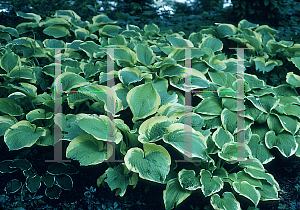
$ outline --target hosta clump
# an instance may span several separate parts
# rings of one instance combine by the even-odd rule
[[[21,189],[21,201],[27,200],[27,197],[31,199],[37,199],[36,196],[43,197],[36,195],[41,186],[42,183],[44,183],[46,187],[45,191],[45,195],[51,199],[58,199],[61,193],[61,189],[66,190],[71,190],[73,187],[73,183],[72,179],[69,174],[73,174],[78,172],[72,165],[68,165],[63,163],[54,163],[49,166],[47,172],[40,176],[32,167],[31,163],[25,159],[17,159],[13,160],[5,160],[0,163],[0,173],[13,173],[21,169],[26,179],[24,184],[17,179],[13,179],[9,181],[6,185],[4,190],[7,194],[16,193]]]
[[[280,188],[274,177],[265,170],[264,165],[272,161],[275,157],[272,151],[277,150],[285,157],[300,156],[299,118],[300,56],[299,44],[274,38],[277,31],[265,25],[261,26],[243,20],[236,26],[224,23],[192,33],[186,38],[184,32],[175,33],[171,30],[163,31],[156,24],[147,25],[142,29],[130,24],[123,30],[105,15],[101,14],[93,17],[92,22],[84,21],[75,13],[69,10],[58,10],[54,17],[43,20],[36,14],[17,13],[22,17],[30,21],[18,25],[16,29],[1,26],[0,75],[1,79],[0,118],[0,133],[9,150],[16,150],[34,145],[47,146],[54,144],[54,127],[55,123],[61,130],[63,135],[62,139],[70,142],[65,152],[67,157],[79,161],[82,166],[96,165],[109,160],[114,162],[97,181],[98,185],[108,185],[111,190],[116,190],[116,195],[124,196],[129,185],[135,187],[140,179],[155,182],[167,186],[162,193],[165,209],[171,209],[180,204],[193,193],[199,193],[210,200],[210,209],[241,209],[240,196],[244,197],[248,202],[243,202],[245,206],[257,207],[260,201],[279,200],[278,195]],[[278,85],[262,78],[259,72],[265,75],[281,72],[277,79]],[[58,94],[62,94],[59,103],[63,109],[63,113],[54,113],[54,105]],[[243,59],[239,49],[228,49],[229,46],[245,49]],[[194,106],[186,105],[197,99],[199,103]],[[61,65],[52,61],[58,56],[61,60]],[[57,54],[53,48],[64,48]],[[242,74],[237,72],[241,67],[246,71]],[[241,148],[244,155],[237,158]],[[185,163],[176,163],[184,158]],[[58,67],[61,74],[56,76]],[[127,118],[132,115],[129,125]]]

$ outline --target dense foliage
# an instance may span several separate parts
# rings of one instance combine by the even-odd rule
[[[119,196],[124,196],[128,187],[137,185],[141,179],[166,186],[161,195],[166,209],[172,209],[194,193],[209,201],[205,204],[207,209],[238,209],[258,206],[263,201],[279,200],[278,194],[281,190],[276,180],[263,166],[275,159],[274,150],[280,153],[283,157],[300,156],[299,90],[300,84],[300,46],[292,41],[276,40],[278,31],[266,25],[258,25],[242,19],[237,25],[222,23],[186,34],[182,31],[177,33],[152,23],[140,27],[121,21],[114,21],[103,13],[84,20],[72,10],[57,10],[53,16],[43,19],[38,14],[17,12],[18,17],[28,20],[14,27],[1,26],[0,73],[0,134],[9,150],[17,150],[35,145],[50,146],[54,144],[54,125],[62,130],[63,139],[69,142],[65,152],[68,158],[79,161],[82,166],[96,165],[112,159],[106,171],[97,180],[98,186],[108,187]],[[58,94],[63,113],[54,113],[54,107]],[[41,185],[42,179],[29,179],[30,183],[34,182],[35,190]],[[231,47],[246,48],[243,58]],[[56,182],[49,188],[53,194],[59,188]],[[7,161],[0,164],[9,168],[15,161]],[[189,92],[194,105],[185,100]],[[240,118],[244,119],[243,128],[238,127]],[[244,156],[236,157],[241,148]],[[61,52],[56,54],[54,48],[61,48]],[[52,63],[56,57],[61,63]],[[236,72],[241,67],[245,73]],[[237,106],[237,101],[242,102],[242,106]],[[243,143],[238,139],[243,135]],[[188,67],[188,60],[193,65]]]

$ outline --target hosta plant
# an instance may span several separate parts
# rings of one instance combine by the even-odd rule
[[[18,12],[18,15],[28,20],[14,28],[1,26],[0,76],[1,80],[0,117],[0,132],[9,150],[17,150],[34,145],[47,146],[54,144],[54,125],[59,126],[63,135],[62,139],[69,142],[66,152],[67,158],[79,161],[82,166],[101,164],[106,161],[110,166],[97,180],[98,186],[107,184],[118,196],[124,196],[129,185],[135,187],[140,180],[166,185],[162,197],[166,209],[172,209],[181,203],[193,193],[199,193],[210,200],[206,207],[213,209],[241,209],[243,205],[257,207],[260,201],[279,200],[278,193],[281,189],[272,175],[263,166],[275,159],[274,150],[278,150],[283,157],[300,156],[299,118],[300,114],[299,86],[300,50],[299,44],[283,40],[277,41],[274,37],[277,31],[265,25],[259,26],[242,19],[237,26],[224,23],[193,33],[186,37],[184,33],[175,33],[171,30],[164,31],[154,24],[145,25],[143,29],[129,24],[124,31],[104,14],[93,16],[92,22],[84,21],[75,13],[69,10],[58,10],[55,16],[42,20],[38,14]],[[274,71],[281,68],[280,79],[284,78],[286,84],[274,86],[251,73],[260,72],[268,73]],[[243,81],[243,98],[237,95],[241,87],[238,83],[240,77],[237,73],[238,66],[244,68]],[[62,114],[54,111],[57,94],[61,94]],[[247,48],[242,59],[235,50],[227,47]],[[240,116],[244,119],[244,130],[237,130],[237,122]],[[237,149],[243,149],[244,157],[237,157]],[[244,108],[237,106],[237,100],[243,100]],[[243,148],[238,138],[243,131]],[[242,206],[240,197],[245,197],[246,201]],[[189,92],[191,97],[189,102],[185,97]],[[56,76],[57,69],[61,70],[61,74]],[[55,62],[55,58],[60,60],[62,64]],[[288,72],[287,66],[294,70]],[[279,79],[273,75],[274,81]]]

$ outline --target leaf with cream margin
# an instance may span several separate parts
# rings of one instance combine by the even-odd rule
[[[300,57],[292,57],[291,60],[298,69],[300,69]],[[292,73],[294,72],[290,72],[287,74]]]
[[[98,115],[81,114],[77,114],[76,117],[76,121],[78,126],[86,132],[90,134],[94,137],[99,140],[115,142],[117,144],[121,141],[123,137],[120,131],[116,128],[115,127],[114,123],[112,122],[110,118],[104,115],[96,116]]]
[[[222,198],[217,194],[212,195],[210,201],[210,202],[214,209],[225,210],[230,210],[234,209],[237,210],[241,210],[241,208],[240,203],[239,203],[231,192],[224,192],[223,194],[223,198]]]
[[[137,59],[139,62],[146,66],[148,66],[152,64],[155,60],[155,55],[150,47],[145,45],[139,44],[135,46],[134,50],[136,51]]]
[[[179,47],[194,47],[192,42],[189,40],[179,38],[170,36],[167,36],[166,39],[170,42],[172,46]]]
[[[99,140],[98,140],[91,135],[89,134],[84,134],[79,136],[78,136],[72,140],[69,144],[67,148],[66,153],[67,158],[72,158],[70,159],[78,160],[82,166],[95,165],[101,163],[106,160],[107,160],[112,156],[113,152],[113,147],[110,143],[106,145],[106,142]]]
[[[286,76],[286,82],[291,85],[295,87],[300,87],[300,76],[295,74],[292,72],[288,72]]]
[[[164,116],[155,116],[145,121],[140,125],[139,132],[140,136],[139,134],[138,140],[142,143],[155,142],[160,140],[166,132],[166,128],[170,126],[171,124],[172,123],[168,121],[168,117]]]
[[[224,184],[220,177],[216,176],[213,176],[208,170],[202,169],[200,172],[200,179],[202,186],[201,184],[201,189],[205,197],[211,196],[213,194],[220,191],[224,186]]]
[[[250,184],[246,181],[241,181],[243,182],[233,182],[233,189],[239,194],[247,198],[253,202],[256,208],[256,206],[257,206],[261,196],[259,192],[254,186]]]
[[[234,138],[232,134],[228,131],[226,131],[221,127],[220,127],[213,133],[212,138],[215,143],[217,147],[221,149],[225,143],[232,142],[234,142]]]
[[[178,178],[180,185],[183,189],[192,190],[196,190],[200,188],[200,182],[198,177],[195,177],[195,172],[194,170],[190,170],[182,169],[178,174]]]
[[[247,99],[250,100],[253,105],[258,109],[264,112],[264,113],[268,113],[278,105],[280,100],[269,95],[265,95],[267,96],[258,97],[252,96],[246,96]]]
[[[23,114],[23,110],[21,106],[13,100],[9,98],[0,98],[0,111],[7,114],[11,116],[19,116]]]
[[[104,107],[105,111],[109,112],[115,117],[116,117],[120,116],[115,114],[122,110],[123,110],[123,108],[121,100],[118,98],[116,93],[113,87],[111,88],[106,86],[100,85],[96,85],[92,84],[94,85],[87,85],[82,87],[78,89],[81,93],[88,96],[92,99],[96,101],[100,101],[105,102],[104,105]]]
[[[23,120],[13,125],[7,130],[6,131],[4,135],[4,141],[10,150],[17,150],[26,147],[31,147],[41,136],[45,136],[46,135],[46,131],[45,129],[40,127],[35,127],[37,126],[27,121]]]
[[[264,139],[260,140],[260,136],[257,134],[253,134],[252,133],[250,143],[249,141],[248,145],[252,153],[253,157],[257,158],[262,164],[266,164],[272,161],[272,160],[276,158],[271,154],[269,150],[264,143]]]
[[[180,123],[176,123],[174,124],[173,124],[167,128],[168,133],[163,136],[163,141],[169,144],[170,144],[176,149],[183,154],[189,157],[195,157],[200,158],[207,161],[209,160],[206,150],[207,147],[206,142],[206,138],[199,132],[194,130],[191,126]]]
[[[144,179],[159,183],[165,183],[166,176],[167,176],[170,170],[171,158],[167,150],[163,146],[157,145],[153,143],[144,143],[143,146],[144,150],[136,147],[128,150],[124,158],[124,161],[128,169],[136,173],[139,173],[140,178]]]
[[[200,47],[202,48],[206,47],[211,49],[215,52],[217,51],[221,51],[223,49],[223,45],[222,41],[216,38],[208,37],[204,38],[203,37],[202,43]]]
[[[275,114],[278,118],[281,124],[281,125],[278,126],[282,126],[285,130],[294,135],[295,135],[295,133],[299,130],[300,126],[300,124],[296,118],[292,116],[288,116],[277,114]]]
[[[55,81],[56,91],[58,92],[62,90],[64,91],[66,90],[70,90],[74,88],[76,88],[89,84],[84,78],[77,74],[70,72],[64,72],[57,77]]]
[[[236,161],[237,159],[238,158],[253,158],[252,155],[251,151],[248,145],[246,144],[244,144],[244,147],[240,147],[238,148],[244,149],[245,155],[245,157],[241,157],[237,157],[237,142],[229,142],[224,144],[221,151],[219,153],[218,151],[218,156],[222,159],[228,161]]]
[[[2,115],[4,116],[0,116],[0,136],[3,136],[8,129],[13,125],[17,123],[18,121],[15,117],[7,115]]]
[[[265,143],[267,147],[267,148],[272,149],[270,148],[276,147],[284,157],[289,157],[293,155],[296,151],[299,145],[298,144],[296,141],[295,137],[291,134],[286,132],[276,135],[274,131],[268,131],[265,136]]]
[[[133,118],[132,120],[134,124],[138,119],[143,119],[151,115],[156,113],[160,104],[161,104],[161,100],[159,95],[151,83],[147,83],[135,87],[130,90],[127,95],[126,99],[131,110],[133,114]]]
[[[222,103],[220,98],[216,97],[210,97],[203,100],[194,108],[194,112],[202,114],[211,115],[219,115],[221,114],[223,109],[222,107]]]

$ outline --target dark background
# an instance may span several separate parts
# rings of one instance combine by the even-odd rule
[[[114,20],[118,20],[121,25],[131,24],[140,26],[142,29],[144,25],[153,22],[166,29],[171,28],[174,32],[183,31],[188,35],[192,32],[200,31],[203,27],[211,25],[217,22],[222,23],[231,23],[237,26],[238,22],[243,19],[247,19],[248,21],[262,25],[265,24],[279,30],[278,39],[293,40],[300,43],[300,0],[232,0],[232,6],[223,8],[224,0],[201,0],[187,1],[187,3],[179,3],[172,0],[164,0],[162,5],[169,5],[173,10],[174,14],[170,14],[169,10],[162,10],[162,12],[158,12],[161,7],[155,5],[155,0],[118,0],[110,1],[104,0],[99,3],[95,0],[22,0],[8,0],[6,1],[0,1],[0,9],[7,9],[7,12],[0,12],[0,24],[9,27],[15,27],[20,23],[24,21],[24,19],[16,15],[16,11],[21,11],[27,13],[34,13],[40,15],[44,21],[46,17],[54,15],[56,10],[72,10],[78,14],[82,20],[86,20],[91,22],[91,18],[97,14],[104,13]]]

